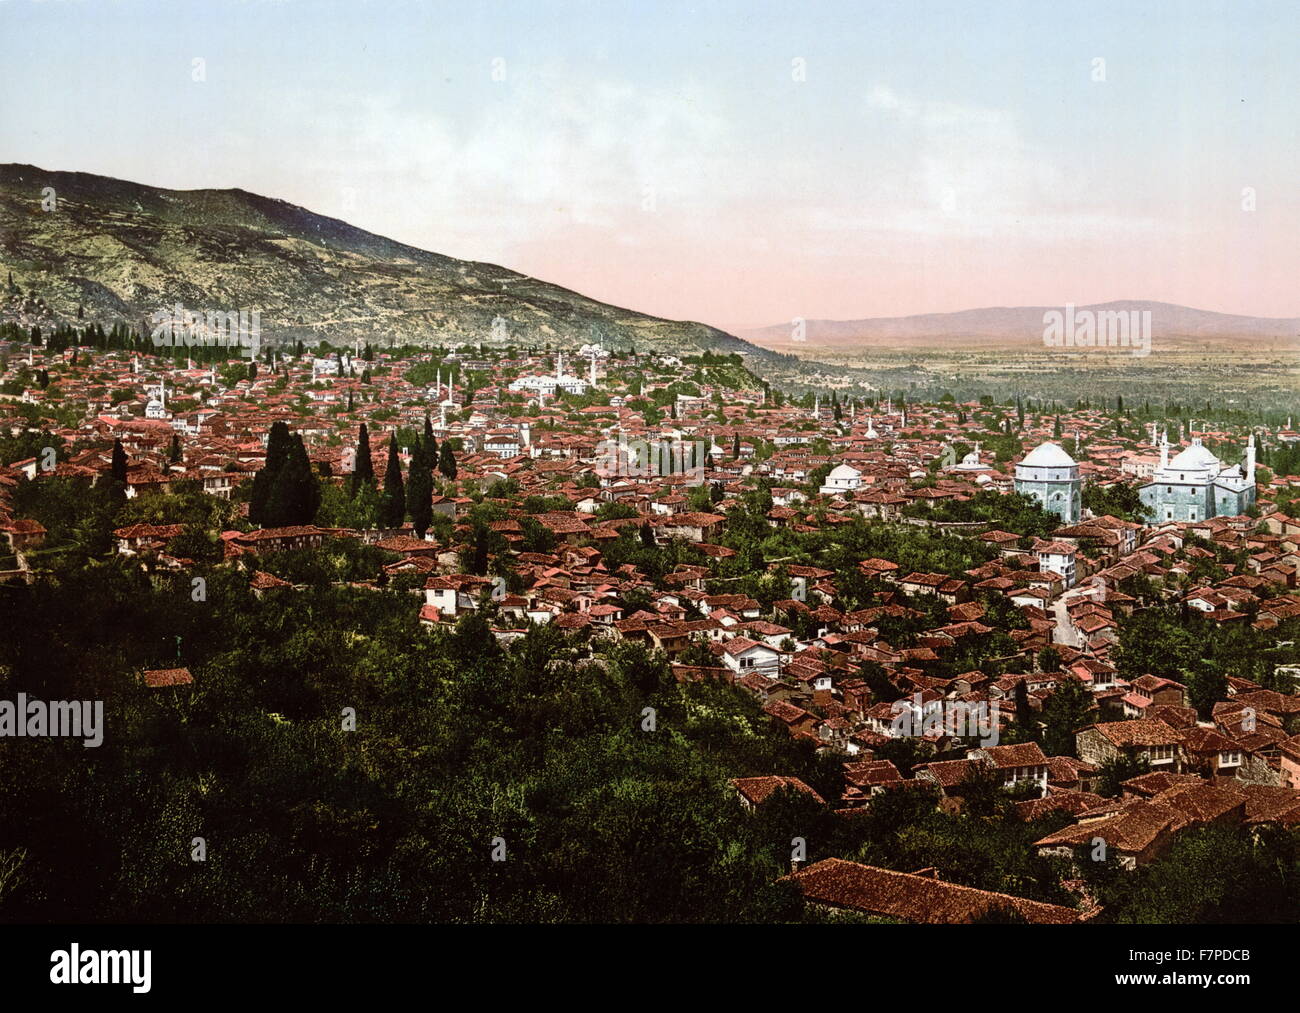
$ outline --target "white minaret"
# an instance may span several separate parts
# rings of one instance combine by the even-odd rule
[[[439,367],[436,374],[435,387],[435,400],[436,402],[441,400],[441,371]]]
[[[562,351],[557,352],[556,367],[556,376],[557,382],[563,374],[563,369],[562,365],[563,359],[563,355]]]
[[[815,394],[815,398],[813,414],[813,419],[820,419],[820,409],[819,394]]]
[[[165,409],[166,405],[166,400],[165,375],[163,375],[160,380],[160,401],[161,407]]]
[[[1253,484],[1255,482],[1256,462],[1256,449],[1255,436],[1252,429],[1246,449],[1245,461],[1246,465],[1246,479]]]
[[[1160,444],[1160,467],[1162,470],[1168,468],[1169,454],[1169,446],[1167,436],[1167,430],[1162,430]]]

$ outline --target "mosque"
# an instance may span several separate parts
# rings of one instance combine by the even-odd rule
[[[1064,525],[1076,524],[1081,518],[1081,484],[1078,463],[1058,444],[1048,442],[1037,447],[1024,457],[1015,469],[1015,492],[1035,497],[1044,509],[1060,516]]]
[[[1160,463],[1149,483],[1140,488],[1140,499],[1151,511],[1150,520],[1154,523],[1172,521],[1185,523],[1201,521],[1214,516],[1237,516],[1246,512],[1256,502],[1256,444],[1252,433],[1246,447],[1244,464],[1227,466],[1203,445],[1200,437],[1194,437],[1190,445],[1171,459],[1167,434],[1161,434]]]

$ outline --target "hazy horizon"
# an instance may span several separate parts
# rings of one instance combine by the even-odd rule
[[[625,12],[582,3],[495,3],[466,8],[408,3],[39,4],[0,3],[0,24],[16,45],[9,78],[25,83],[21,99],[0,107],[0,161],[95,173],[172,189],[238,188],[287,201],[411,245],[460,258],[497,263],[613,304],[669,318],[701,320],[734,333],[791,320],[898,317],[996,307],[1160,301],[1221,313],[1280,318],[1299,317],[1300,209],[1293,168],[1300,160],[1300,120],[1291,109],[1300,74],[1286,41],[1300,35],[1300,9],[1278,3],[1191,3],[1158,12],[1109,3],[1068,3],[1046,10],[1015,3],[975,12],[953,3],[810,4],[794,12],[776,4],[704,3]]]

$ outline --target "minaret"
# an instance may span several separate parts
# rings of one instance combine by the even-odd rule
[[[166,403],[165,375],[163,375],[160,380],[160,403],[162,408],[165,409]]]
[[[441,372],[439,367],[437,371],[435,383],[435,402],[441,401]]]
[[[557,352],[556,365],[556,380],[558,381],[563,374],[563,355],[562,351]]]
[[[819,393],[815,397],[813,416],[814,419],[820,419],[820,412]]]
[[[1246,449],[1245,461],[1246,465],[1246,478],[1251,484],[1255,484],[1256,460],[1256,449],[1255,436],[1252,429]]]
[[[1163,470],[1168,467],[1169,455],[1169,446],[1167,436],[1167,430],[1162,430],[1161,434],[1160,449],[1160,468]]]

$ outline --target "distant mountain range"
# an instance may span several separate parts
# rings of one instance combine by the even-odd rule
[[[808,320],[803,335],[808,345],[835,346],[983,346],[1043,344],[1044,315],[1051,311],[1064,312],[1064,306],[1038,306],[1034,307],[996,307],[914,316],[841,321],[829,320]],[[1151,332],[1154,339],[1282,343],[1290,340],[1300,342],[1300,318],[1264,318],[1218,313],[1168,303],[1145,301],[1121,301],[1076,307],[1076,311],[1110,312],[1151,311]],[[785,351],[801,347],[794,339],[791,323],[741,331],[739,336],[764,347]]]
[[[143,323],[156,311],[180,303],[186,310],[259,310],[263,342],[323,339],[339,344],[359,339],[376,342],[573,347],[599,338],[612,347],[690,354],[708,349],[770,359],[772,354],[705,324],[665,320],[605,304],[566,289],[487,263],[463,261],[408,246],[282,201],[239,190],[168,190],[86,173],[48,171],[28,165],[0,164],[0,287],[10,271],[21,297],[0,288],[0,317],[24,324],[74,322],[81,306],[86,321]],[[54,210],[42,208],[47,187],[53,189]]]

